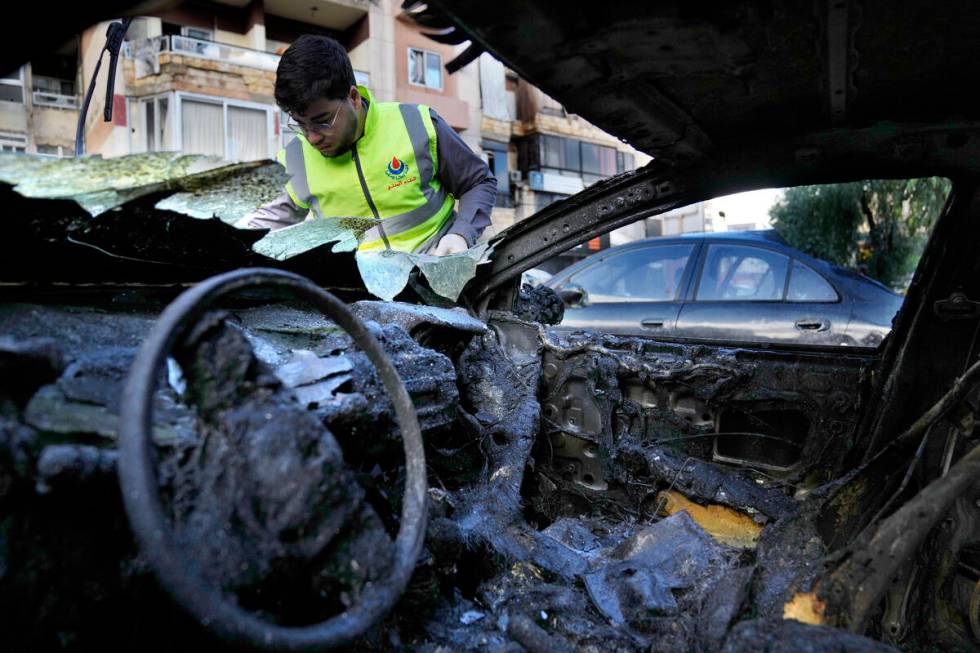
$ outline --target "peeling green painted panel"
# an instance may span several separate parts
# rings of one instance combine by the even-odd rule
[[[267,162],[256,162],[229,164],[219,158],[166,152],[155,152],[130,155],[105,159],[98,155],[79,158],[53,159],[28,155],[0,155],[0,181],[14,185],[17,192],[25,197],[55,199],[73,199],[94,216],[148,194],[172,189],[182,191],[203,192],[223,182],[242,176],[243,172],[261,166],[272,165]]]
[[[253,250],[258,253],[280,261],[286,260],[327,243],[337,242],[332,251],[352,251],[356,248],[358,236],[374,225],[376,221],[370,218],[355,218],[333,219],[313,218],[297,224],[270,232],[253,245]]]
[[[441,257],[424,254],[405,253],[388,250],[358,251],[356,257],[359,270],[368,291],[382,299],[390,301],[405,288],[412,270],[418,266],[434,292],[453,301],[457,300],[464,286],[475,275],[478,264],[488,261],[489,245],[485,243],[460,253]]]
[[[489,244],[484,243],[457,254],[440,257],[424,255],[415,255],[420,257],[417,263],[422,272],[425,276],[432,290],[438,294],[451,300],[456,301],[466,283],[475,276],[478,265],[488,261]]]
[[[182,213],[194,218],[205,219],[216,217],[226,223],[233,225],[259,207],[275,199],[283,193],[283,189],[289,178],[282,166],[277,163],[268,163],[258,168],[233,175],[229,175],[213,184],[203,184],[198,188],[176,193],[156,204],[156,208]]]
[[[161,213],[160,220],[172,219],[172,213],[184,214],[190,219],[218,219],[232,226],[257,208],[281,195],[288,177],[280,164],[269,161],[228,164],[214,157],[168,153],[145,153],[107,159],[97,156],[61,159],[9,154],[0,154],[0,181],[14,185],[17,192],[26,197],[41,199],[65,199],[75,201],[91,215],[96,216],[151,194],[160,193],[164,196],[153,208],[171,213],[169,217]],[[359,273],[370,293],[389,301],[404,290],[414,270],[419,269],[434,293],[456,302],[466,283],[475,275],[478,265],[488,260],[489,246],[484,244],[461,253],[445,257],[380,250],[356,253]],[[354,252],[364,232],[378,224],[378,219],[361,217],[334,218],[313,218],[292,226],[269,232],[251,246],[254,252],[278,261],[285,261],[323,245],[333,243],[332,252]],[[140,219],[153,221],[157,217],[144,212]],[[123,220],[111,228],[115,231],[130,221]]]
[[[357,251],[356,260],[359,271],[368,291],[386,301],[390,301],[404,289],[415,264],[411,254],[390,250]]]
[[[16,185],[19,193],[27,197],[48,198],[68,198],[99,191],[131,189],[177,179],[208,170],[226,166],[227,163],[217,158],[194,155],[182,155],[170,152],[136,154],[111,158],[103,158],[98,155],[79,158],[67,158],[55,159],[25,155],[6,155],[0,158],[0,180]]]

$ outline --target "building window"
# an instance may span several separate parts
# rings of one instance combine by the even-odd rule
[[[633,154],[619,151],[617,153],[617,173],[634,170],[635,166],[634,158]]]
[[[180,26],[180,35],[185,37],[205,41],[213,41],[213,31],[209,29],[189,26]]]
[[[260,105],[250,105],[222,99],[178,94],[179,104],[181,151],[186,154],[199,154],[215,156],[234,161],[249,161],[270,158],[277,143],[273,134],[274,108]]]
[[[582,142],[581,147],[582,172],[585,173],[607,177],[616,174],[616,152],[615,148],[590,143]]]
[[[69,96],[75,96],[75,81],[35,75],[32,77],[33,89],[34,91],[52,94],[59,94]]]
[[[581,154],[580,141],[569,139],[561,139],[565,142],[563,143],[564,155],[563,164],[566,169],[577,171],[581,171]]]
[[[34,106],[42,106],[66,109],[74,109],[78,107],[77,97],[75,93],[75,83],[71,80],[43,76],[34,74],[32,78],[33,102]]]
[[[224,109],[222,102],[214,102],[191,100],[184,99],[181,103],[181,117],[182,121],[181,142],[181,151],[186,154],[198,154],[225,157]]]
[[[0,132],[0,152],[7,152],[22,153],[26,152],[27,140],[26,136],[21,134],[7,133]]]
[[[488,166],[497,180],[497,189],[495,206],[501,208],[512,208],[510,189],[510,178],[508,166],[508,155],[506,143],[485,139],[482,143]]]
[[[408,48],[408,77],[411,84],[439,90],[443,89],[441,56],[436,53],[415,48]]]
[[[549,135],[538,136],[538,161],[528,160],[528,169],[550,168],[559,171],[567,171],[600,178],[616,175],[620,161],[617,150],[612,147]],[[631,162],[633,155],[628,155]]]
[[[0,78],[0,101],[20,103],[24,103],[24,91],[23,68],[20,68]]]
[[[41,156],[53,158],[61,158],[65,156],[64,148],[61,146],[39,144],[37,147],[37,154]]]
[[[170,115],[170,96],[158,96],[139,100],[141,127],[142,151],[168,151],[177,149],[172,139],[172,119]]]
[[[34,105],[64,109],[74,109],[78,107],[76,80],[78,72],[78,62],[77,49],[73,46],[69,46],[62,52],[50,53],[36,56],[31,63],[31,89]]]
[[[268,116],[265,110],[229,105],[227,109],[226,150],[226,158],[238,161],[251,161],[269,158],[268,135]]]

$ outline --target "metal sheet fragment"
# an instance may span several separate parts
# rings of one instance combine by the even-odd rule
[[[356,255],[359,270],[367,288],[372,294],[389,301],[402,291],[408,282],[409,275],[415,267],[419,268],[435,293],[456,302],[464,286],[475,274],[478,265],[487,261],[490,250],[488,244],[484,243],[457,254],[439,257],[426,254],[408,253],[384,250],[358,251]]]
[[[182,155],[170,152],[136,154],[105,159],[98,155],[80,158],[52,159],[27,155],[0,155],[0,181],[15,185],[15,190],[24,197],[54,199],[73,199],[94,216],[143,195],[178,186],[181,181],[201,173],[224,169],[226,174],[233,174],[243,167],[253,167],[257,164],[229,164],[219,158],[196,155]]]
[[[368,291],[386,301],[390,301],[406,287],[411,272],[415,264],[410,254],[389,250],[375,250],[371,251],[358,251],[355,257],[359,271]]]
[[[32,397],[25,410],[24,417],[27,424],[41,431],[68,435],[80,433],[94,434],[112,440],[116,439],[119,419],[118,414],[105,406],[68,399],[54,384],[41,389]],[[195,438],[193,416],[189,413],[171,421],[157,420],[153,427],[153,439],[155,444],[165,446],[189,441]]]
[[[281,194],[288,177],[279,163],[269,163],[257,168],[228,176],[214,183],[203,183],[195,186],[190,184],[188,189],[165,198],[156,204],[154,208],[181,213],[194,218],[205,219],[217,218],[228,224],[232,225],[252,212],[257,208],[273,200]]]
[[[382,324],[397,324],[410,333],[418,326],[422,324],[444,327],[467,333],[480,334],[485,333],[488,327],[485,322],[469,315],[461,308],[450,309],[423,305],[398,302],[382,302],[370,300],[362,300],[351,305],[352,310],[363,320],[372,320]]]
[[[376,221],[366,218],[353,218],[335,219],[313,218],[291,226],[271,231],[253,245],[253,250],[258,253],[280,261],[286,260],[325,244],[336,242],[331,251],[335,252],[352,251],[357,247],[358,237],[365,231],[373,226]]]
[[[294,393],[299,403],[305,406],[309,406],[313,404],[317,405],[334,400],[337,396],[337,390],[353,378],[348,374],[344,374],[339,376],[330,377],[320,382],[295,388]]]
[[[350,371],[352,367],[351,363],[347,358],[339,357],[320,358],[314,352],[307,350],[297,350],[292,353],[291,359],[284,365],[275,370],[275,374],[286,386],[294,388],[315,383],[327,377]]]
[[[436,293],[453,301],[457,300],[465,284],[474,277],[478,265],[488,260],[487,255],[489,248],[489,244],[483,243],[460,253],[447,256],[437,257],[423,254],[417,255],[417,264],[428,281],[430,286]]]
[[[585,576],[585,586],[596,608],[614,624],[621,625],[641,619],[646,613],[669,614],[677,613],[678,605],[672,590],[691,587],[719,569],[723,562],[722,548],[686,513],[680,512],[640,531],[608,553],[608,560],[593,561],[594,571]]]

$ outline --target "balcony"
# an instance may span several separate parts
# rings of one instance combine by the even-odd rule
[[[123,52],[125,57],[136,62],[137,78],[159,72],[159,53],[167,52],[269,71],[276,71],[280,57],[271,53],[178,35],[166,35],[124,44]]]
[[[68,110],[74,110],[78,108],[79,104],[77,96],[60,94],[41,91],[34,91],[32,97],[34,107],[49,107]]]

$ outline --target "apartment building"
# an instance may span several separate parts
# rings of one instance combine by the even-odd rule
[[[401,0],[192,0],[133,21],[127,34],[112,95],[112,122],[104,122],[106,62],[98,76],[83,132],[86,153],[109,157],[149,151],[171,151],[218,156],[232,161],[272,158],[290,136],[282,128],[286,118],[274,103],[275,72],[281,53],[302,33],[324,34],[338,40],[348,50],[358,83],[368,86],[376,99],[423,103],[433,107],[475,151],[483,153],[499,181],[491,234],[598,180],[645,163],[648,158],[583,120],[487,55],[449,76],[444,66],[465,48],[438,43],[401,10]],[[107,22],[92,27],[47,58],[35,60],[0,80],[0,149],[56,156],[73,154],[80,101],[91,80],[104,45]],[[606,240],[590,244],[594,248],[609,244]]]
[[[0,76],[0,152],[27,152],[51,156],[69,155],[73,152],[78,112],[80,77],[78,52],[80,39],[73,38],[55,50],[28,64]]]
[[[647,163],[648,157],[568,111],[559,103],[485,53],[478,59],[483,113],[481,126],[482,146],[498,178],[498,186],[503,192],[495,212],[495,226],[505,227],[600,180]]]

